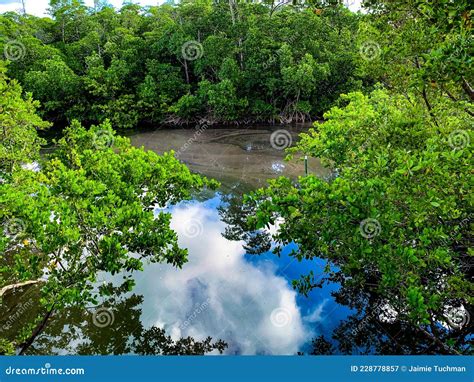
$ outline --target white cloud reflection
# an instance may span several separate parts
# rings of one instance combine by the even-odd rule
[[[245,260],[241,243],[229,241],[220,235],[225,226],[219,219],[216,210],[206,208],[200,204],[186,204],[173,209],[172,228],[178,232],[180,245],[189,249],[189,260],[181,270],[165,265],[149,265],[142,274],[137,274],[137,286],[134,292],[145,295],[142,319],[145,326],[155,325],[165,328],[172,337],[192,336],[198,339],[209,337],[224,339],[230,345],[226,353],[251,354],[295,354],[311,336],[310,330],[304,326],[300,311],[296,303],[296,294],[284,278],[275,275],[276,269],[270,262],[258,266]],[[186,223],[191,220],[199,220],[204,228],[200,237],[190,237],[185,235]],[[286,325],[275,325],[271,319],[272,312],[279,308],[292,315]]]

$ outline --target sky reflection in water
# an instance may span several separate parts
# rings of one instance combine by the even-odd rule
[[[149,264],[142,273],[136,275],[135,293],[144,295],[142,321],[145,327],[155,325],[164,328],[174,338],[189,336],[202,339],[208,336],[225,340],[229,345],[227,354],[293,354],[304,349],[308,342],[317,335],[330,332],[351,311],[335,302],[330,293],[337,288],[337,284],[328,285],[311,293],[309,297],[298,295],[291,286],[291,281],[311,269],[317,274],[321,273],[325,264],[323,260],[298,262],[288,256],[291,246],[286,247],[280,259],[269,252],[259,256],[246,254],[241,242],[229,241],[221,235],[226,226],[220,219],[217,208],[221,201],[220,195],[216,194],[213,198],[203,202],[195,201],[182,203],[169,209],[173,214],[172,227],[178,233],[180,245],[189,249],[189,260],[181,270],[162,264]]]

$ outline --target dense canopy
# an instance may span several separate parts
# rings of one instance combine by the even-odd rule
[[[293,287],[303,296],[331,281],[342,286],[335,296],[357,312],[339,326],[331,339],[323,336],[313,339],[313,354],[353,353],[410,354],[471,354],[474,297],[472,236],[473,218],[473,110],[474,93],[472,13],[468,0],[364,0],[364,12],[353,13],[339,0],[286,1],[188,0],[148,8],[128,3],[118,10],[101,1],[88,8],[79,0],[51,0],[49,18],[13,13],[0,14],[0,49],[5,57],[0,64],[0,259],[0,297],[22,286],[34,285],[38,303],[28,323],[12,335],[0,335],[0,354],[25,353],[45,328],[50,317],[83,308],[117,292],[111,285],[96,286],[99,272],[123,276],[120,292],[133,290],[133,272],[142,270],[148,262],[164,262],[180,268],[187,262],[187,250],[179,247],[177,234],[170,227],[171,214],[162,209],[190,197],[199,190],[219,187],[217,182],[193,173],[169,151],[161,155],[134,146],[118,133],[130,128],[205,124],[312,123],[288,151],[289,159],[307,156],[321,159],[330,174],[326,179],[310,173],[295,180],[283,176],[237,200],[221,214],[230,227],[224,235],[246,241],[247,252],[254,255],[272,248],[278,256],[286,245],[296,244],[291,254],[297,261],[326,259],[325,277],[317,278],[312,270],[293,281]],[[226,349],[225,342],[184,338],[174,341],[161,327],[141,328],[130,347],[140,354],[199,354]],[[418,341],[411,348],[389,342],[386,333],[399,332]],[[100,353],[93,341],[85,352]],[[96,328],[84,326],[93,337]]]

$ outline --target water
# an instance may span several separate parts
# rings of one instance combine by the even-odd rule
[[[154,326],[162,328],[174,339],[189,336],[199,340],[209,337],[224,340],[228,345],[225,354],[292,354],[309,349],[310,340],[322,334],[328,336],[351,312],[348,308],[336,303],[332,293],[339,288],[337,284],[330,283],[304,297],[294,291],[290,283],[312,269],[316,275],[322,274],[326,261],[320,260],[299,262],[288,256],[291,246],[285,248],[280,258],[269,252],[257,256],[246,253],[242,242],[229,240],[222,236],[226,228],[219,210],[229,198],[265,185],[267,179],[283,175],[294,178],[304,174],[304,165],[299,157],[289,163],[284,161],[284,151],[271,144],[271,133],[277,129],[261,128],[244,129],[166,130],[135,132],[129,135],[133,144],[161,153],[172,149],[178,152],[178,157],[194,171],[218,180],[223,184],[218,191],[202,193],[187,201],[168,208],[172,215],[172,228],[178,232],[180,245],[189,249],[189,260],[181,270],[163,264],[148,264],[144,271],[136,274],[136,286],[132,293],[123,294],[107,302],[99,312],[95,306],[85,310],[74,309],[57,315],[31,349],[32,354],[121,354],[135,352],[130,340],[144,329]],[[309,171],[324,177],[328,172],[314,159],[309,162]],[[285,127],[292,133],[286,137],[294,143],[301,128]],[[106,275],[99,275],[102,282],[117,281]],[[24,308],[19,320],[26,316]]]
[[[232,222],[246,219],[246,212],[239,209],[242,194],[263,186],[268,179],[284,175],[293,179],[305,173],[301,157],[285,163],[282,146],[295,141],[303,128],[286,126],[289,134],[265,127],[244,129],[183,129],[128,132],[132,143],[160,153],[171,150],[195,172],[219,180],[222,184],[219,190],[201,192],[189,200],[167,208],[172,215],[172,228],[178,233],[180,245],[189,249],[188,261],[181,270],[162,264],[147,264],[143,272],[135,273],[136,288],[130,293],[116,287],[110,297],[85,309],[73,308],[55,313],[45,330],[28,350],[28,354],[176,354],[183,342],[170,348],[170,343],[189,336],[200,342],[211,336],[213,341],[222,340],[226,342],[225,354],[295,354],[300,352],[322,354],[445,354],[445,348],[436,344],[415,326],[396,318],[383,298],[370,288],[341,286],[334,282],[326,282],[306,296],[298,294],[292,289],[292,281],[313,271],[316,284],[324,277],[327,264],[323,258],[299,262],[289,255],[296,245],[287,245],[279,258],[269,251],[259,255],[252,254],[243,241],[229,240],[234,234]],[[25,287],[8,294],[0,306],[0,337],[14,338],[26,323],[31,323],[38,312],[39,290],[35,287]],[[309,172],[322,177],[329,175],[317,159],[308,162]],[[101,273],[99,282],[120,285],[121,275],[113,278]],[[460,333],[459,342],[467,349],[473,335]],[[184,343],[187,351],[193,346],[192,339]]]
[[[283,148],[296,142],[299,133],[307,129],[301,126],[286,126],[282,128],[264,128],[233,129],[223,128],[158,130],[131,134],[130,137],[134,145],[160,153],[167,151],[174,150],[178,158],[188,165],[192,171],[217,179],[222,183],[221,192],[245,192],[265,185],[268,179],[284,175],[293,178],[304,175],[304,164],[300,157],[290,162],[284,162],[285,152]],[[309,172],[322,176],[328,174],[328,170],[322,167],[318,159],[310,158],[308,164]]]
[[[147,325],[163,325],[172,336],[212,337],[225,339],[229,346],[225,353],[234,354],[294,354],[304,349],[310,339],[323,332],[328,334],[348,313],[348,309],[336,303],[330,294],[338,287],[333,284],[314,292],[308,297],[298,295],[291,286],[291,281],[312,269],[321,273],[325,265],[324,260],[300,263],[287,255],[292,247],[287,247],[280,258],[268,252],[258,256],[246,254],[241,242],[229,241],[221,235],[227,226],[221,220],[218,210],[224,198],[263,186],[268,179],[283,175],[294,178],[304,174],[304,165],[300,157],[288,163],[284,161],[285,154],[276,143],[271,144],[271,134],[277,129],[207,129],[196,134],[196,130],[164,130],[131,135],[132,143],[160,153],[172,149],[178,152],[178,157],[189,166],[191,170],[216,179],[222,183],[221,189],[206,199],[182,203],[170,209],[173,215],[172,226],[178,233],[181,245],[189,249],[189,262],[180,270],[161,265],[149,266],[137,279],[137,292],[144,296],[143,314]],[[308,167],[310,172],[323,176],[328,173],[317,160],[311,160]],[[296,141],[301,128],[286,127],[292,137],[283,144]]]
[[[299,262],[289,255],[296,246],[288,244],[279,258],[269,251],[259,255],[252,255],[242,241],[229,240],[232,234],[230,222],[245,218],[245,212],[238,208],[240,195],[265,185],[267,179],[283,175],[295,179],[305,172],[301,157],[285,163],[284,153],[277,144],[294,143],[302,127],[285,126],[289,133],[270,143],[277,130],[264,127],[244,129],[184,129],[128,132],[133,144],[161,153],[172,149],[193,171],[220,181],[222,185],[218,191],[207,191],[194,195],[193,199],[167,208],[172,215],[172,228],[179,234],[179,244],[189,250],[189,260],[181,270],[163,264],[148,264],[143,271],[135,274],[136,288],[130,293],[116,287],[109,298],[85,309],[74,308],[58,312],[50,320],[45,330],[28,350],[28,354],[177,354],[182,341],[170,349],[170,343],[189,336],[200,342],[209,337],[226,341],[225,354],[295,354],[299,352],[322,354],[446,354],[445,349],[416,327],[396,317],[384,298],[371,288],[341,286],[334,282],[324,283],[306,297],[296,293],[292,287],[292,281],[313,270],[316,283],[325,275],[326,260],[320,259]],[[0,337],[13,338],[25,324],[31,322],[37,314],[39,293],[37,287],[25,287],[8,294],[0,306]],[[316,159],[309,160],[309,172],[323,177],[329,174]],[[473,334],[467,329],[456,337],[464,349],[469,349]],[[99,275],[100,283],[119,282],[122,276]],[[444,330],[443,335],[452,335],[452,330],[438,325],[438,330]],[[191,340],[184,343],[187,350],[193,347]]]

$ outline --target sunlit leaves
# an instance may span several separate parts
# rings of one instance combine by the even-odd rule
[[[415,323],[429,324],[430,311],[440,311],[444,305],[463,296],[464,303],[472,303],[473,284],[466,279],[462,282],[462,265],[466,261],[472,206],[472,199],[466,186],[471,180],[472,154],[469,148],[472,131],[467,129],[456,141],[458,146],[452,144],[454,133],[460,134],[458,128],[465,123],[466,113],[458,112],[457,105],[449,101],[433,110],[437,125],[423,106],[402,96],[390,96],[386,91],[378,90],[367,96],[360,93],[354,93],[341,97],[346,106],[333,108],[325,114],[326,121],[303,135],[291,152],[300,152],[321,158],[335,171],[334,178],[327,180],[319,179],[311,175],[300,178],[297,185],[284,178],[271,181],[269,187],[253,193],[245,202],[256,208],[255,217],[248,220],[258,228],[279,218],[284,220],[274,238],[280,244],[295,242],[299,245],[299,259],[310,250],[330,260],[340,267],[345,279],[344,285],[368,286],[375,292],[387,298],[395,309]],[[363,232],[359,225],[369,218],[374,222],[376,231]],[[307,277],[296,284],[306,294],[311,283]]]

